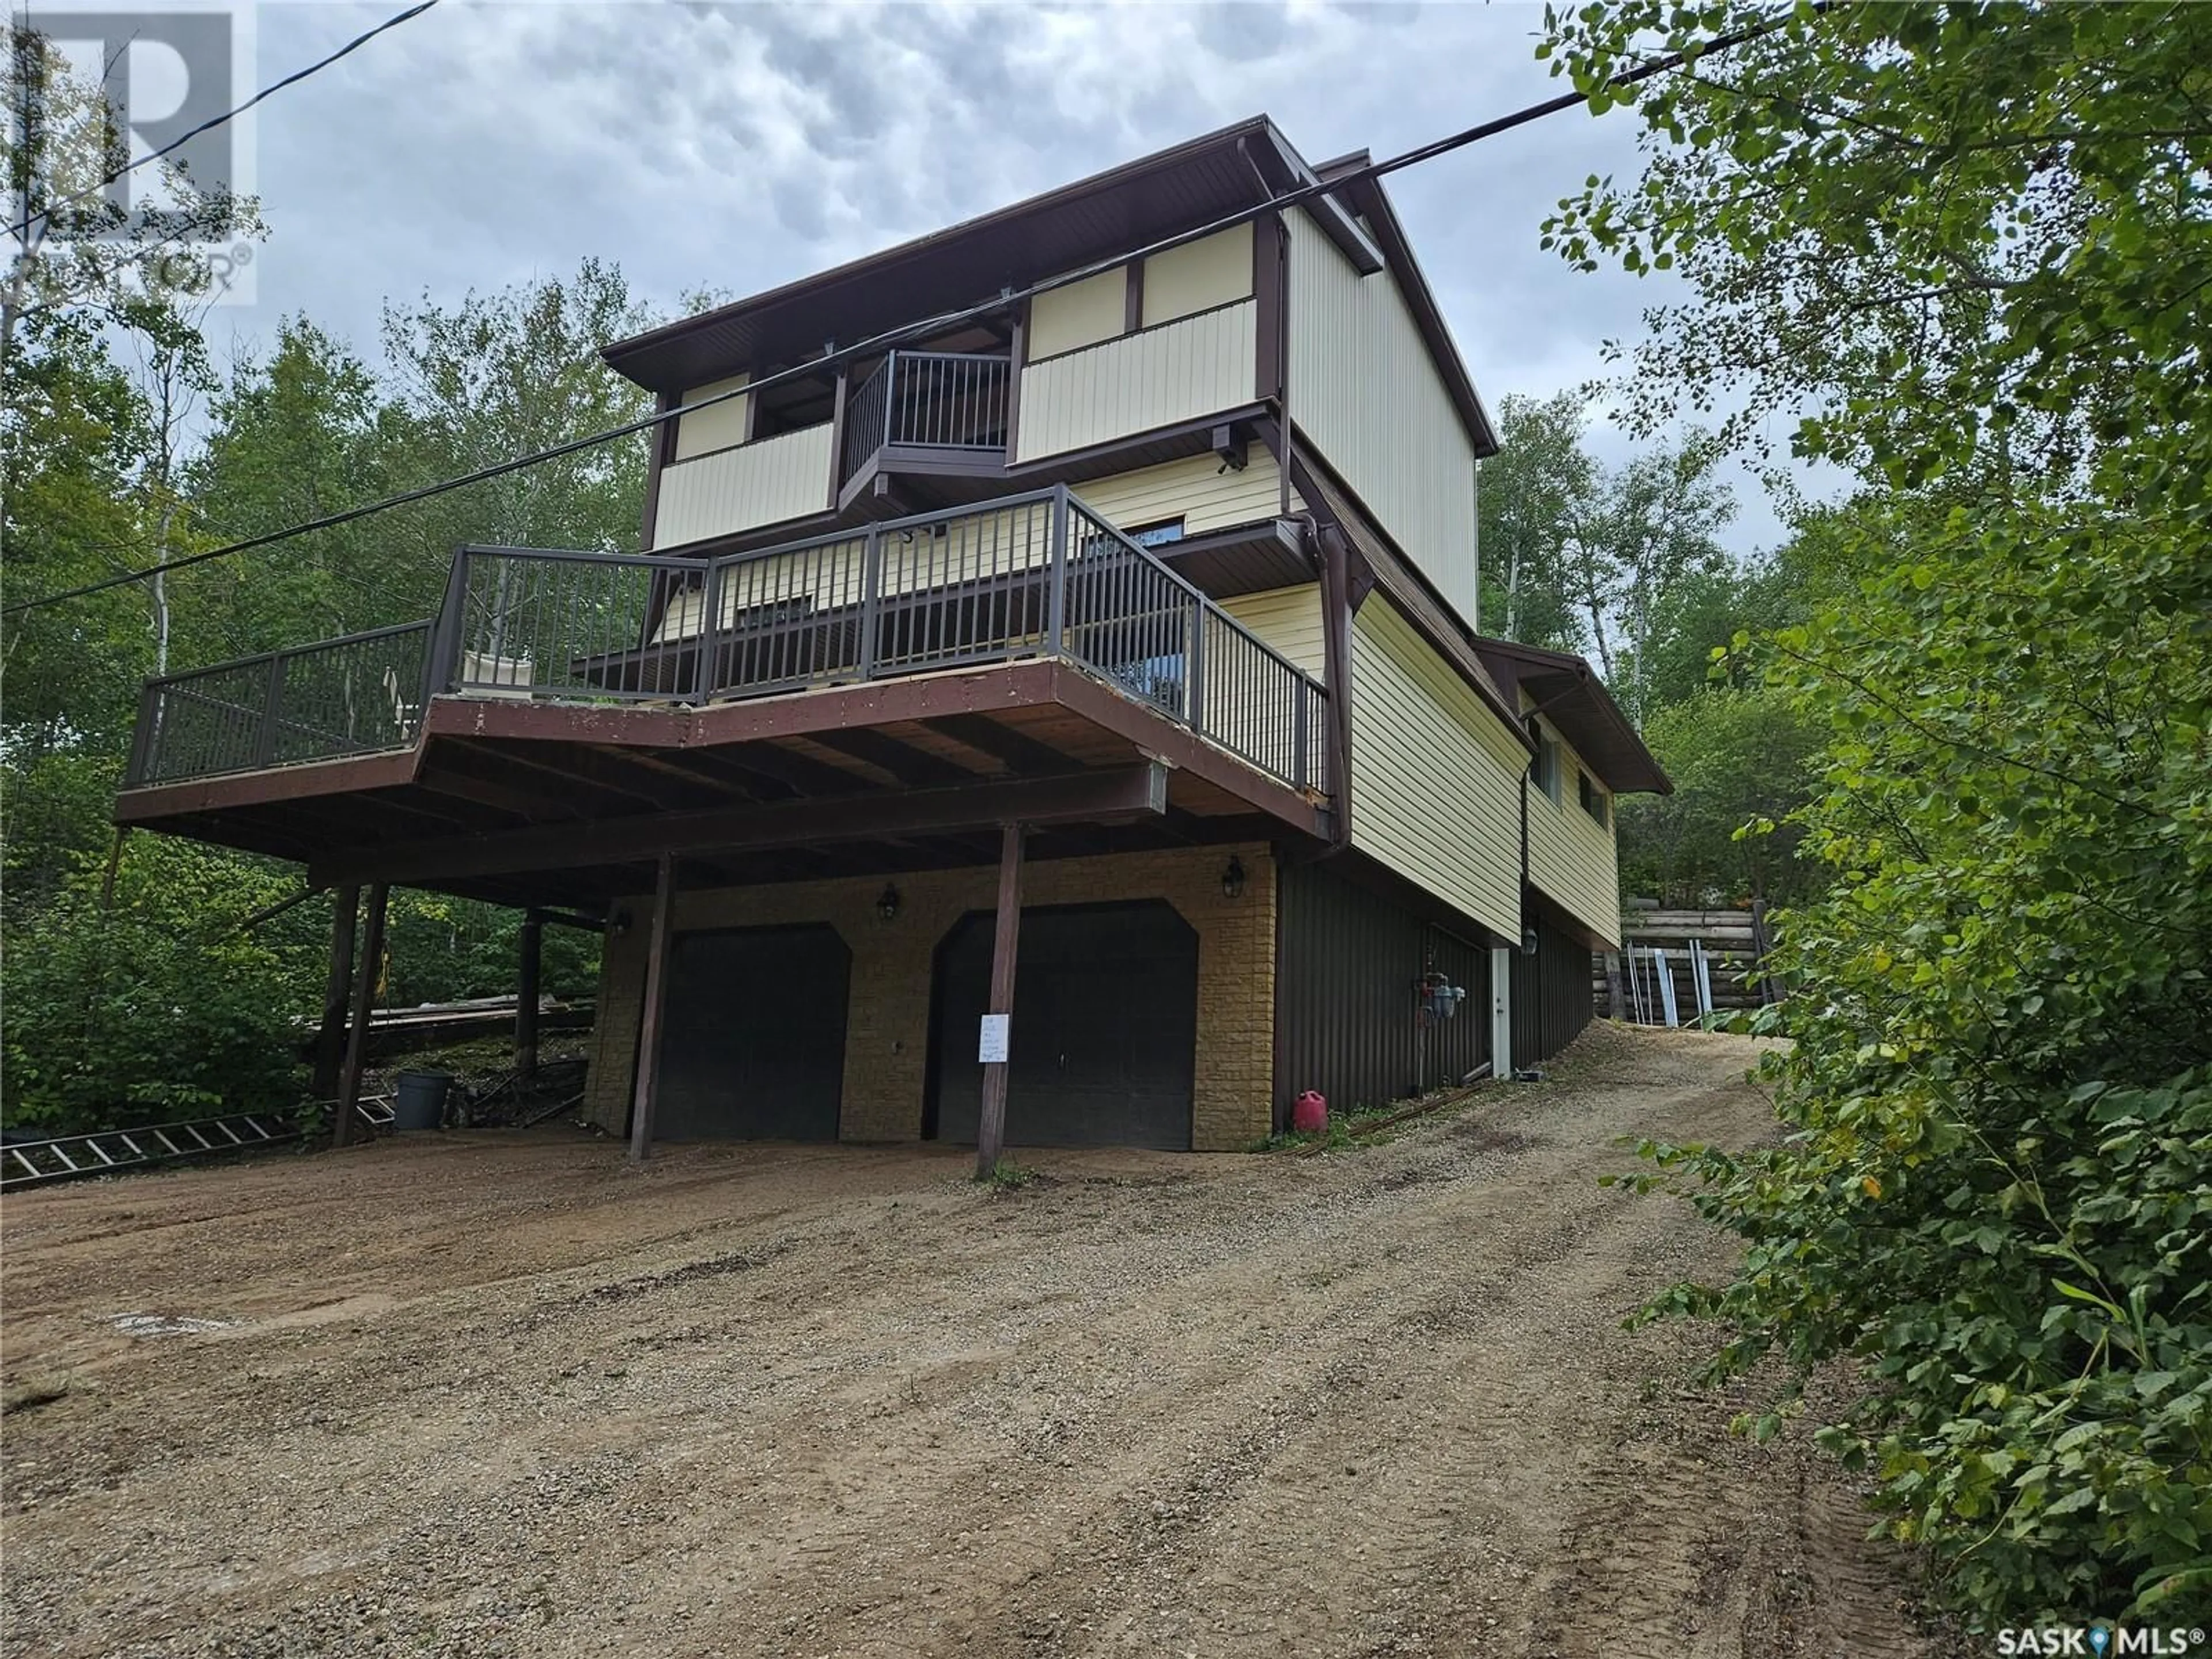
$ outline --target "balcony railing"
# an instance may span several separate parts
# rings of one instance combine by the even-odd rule
[[[859,474],[871,457],[886,447],[1003,452],[1006,442],[1012,369],[1008,356],[894,350],[852,393],[847,406],[838,481],[841,487]]]
[[[714,560],[476,547],[458,553],[438,619],[173,677],[149,684],[129,780],[132,787],[412,744],[426,696],[442,693],[580,702],[707,702],[880,679],[962,665],[1052,656],[1076,662],[1287,785],[1323,794],[1327,690],[1061,487]]]
[[[419,727],[433,623],[419,622],[261,655],[150,681],[145,685],[125,784],[135,787],[411,746]]]

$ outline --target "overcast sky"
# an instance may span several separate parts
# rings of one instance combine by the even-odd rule
[[[1310,161],[1364,146],[1379,157],[1551,94],[1559,88],[1531,52],[1542,14],[1536,5],[1019,7],[1004,4],[802,5],[447,2],[263,106],[254,137],[258,188],[271,234],[258,257],[257,304],[216,313],[216,330],[265,340],[282,314],[301,310],[373,357],[386,295],[447,297],[572,270],[586,255],[617,260],[642,298],[668,311],[687,289],[751,293],[997,207],[1255,112],[1267,112]],[[1537,246],[1540,220],[1584,176],[1636,167],[1633,118],[1571,112],[1393,177],[1389,186],[1479,386],[1493,407],[1508,392],[1547,393],[1598,372],[1603,340],[1633,333],[1656,286],[1618,274],[1577,276]],[[399,8],[394,4],[264,4],[256,17],[257,82],[264,86]],[[1744,550],[1771,544],[1777,529],[1747,483],[1735,542]],[[1598,433],[1601,453],[1626,453],[1616,434]]]

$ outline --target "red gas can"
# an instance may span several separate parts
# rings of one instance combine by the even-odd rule
[[[1294,1102],[1291,1122],[1293,1132],[1300,1133],[1318,1133],[1325,1132],[1328,1127],[1328,1111],[1325,1097],[1316,1091],[1308,1091],[1300,1094]]]

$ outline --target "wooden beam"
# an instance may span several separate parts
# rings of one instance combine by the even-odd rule
[[[648,940],[647,973],[631,1117],[630,1159],[641,1163],[649,1155],[657,1095],[657,1078],[666,991],[667,969],[672,944],[677,864],[672,854],[664,851],[657,860],[655,891]]]
[[[519,936],[518,993],[515,1048],[515,1069],[518,1083],[526,1085],[533,1080],[537,1071],[544,918],[534,909],[526,912]]]
[[[415,781],[423,789],[437,794],[447,795],[509,813],[529,821],[553,818],[572,818],[580,815],[574,803],[551,794],[539,794],[489,779],[455,772],[442,763],[436,767],[426,767]]]
[[[368,1029],[380,975],[388,897],[387,884],[380,881],[369,884],[367,922],[363,929],[360,969],[353,988],[352,1012],[331,1133],[332,1146],[343,1146],[349,1142],[365,1066]]]
[[[336,1095],[346,1046],[347,1018],[354,969],[354,951],[361,896],[359,886],[349,884],[335,890],[331,950],[323,1012],[317,1040],[311,1088],[313,1099],[330,1099]]]
[[[645,815],[601,823],[547,826],[338,852],[310,865],[310,878],[319,881],[369,880],[415,883],[629,862],[663,855],[873,840],[1015,820],[1044,823],[1156,817],[1166,810],[1167,767],[1157,762],[1037,780],[980,781],[957,787]]]
[[[811,740],[824,747],[848,755],[883,771],[905,787],[933,787],[972,781],[983,775],[868,727],[816,733]],[[1063,758],[1060,769],[1066,768]]]
[[[978,714],[953,714],[933,721],[933,729],[968,747],[1003,763],[1009,772],[1018,775],[1036,775],[1065,770],[1069,758],[1054,748],[988,717]]]
[[[1004,1018],[1010,1026],[1013,1004],[1020,916],[1024,825],[1009,822],[1002,830],[988,1015]],[[976,1172],[978,1180],[991,1176],[1003,1152],[1009,1061],[1002,1060],[984,1064],[979,1121]]]

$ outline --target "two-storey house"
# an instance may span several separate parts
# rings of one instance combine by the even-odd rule
[[[181,675],[149,685],[120,821],[292,857],[343,892],[404,884],[602,918],[607,932],[586,1108],[609,1131],[651,1138],[972,1139],[995,1091],[1010,1142],[1237,1148],[1267,1133],[1310,1088],[1342,1108],[1550,1055],[1590,1017],[1589,950],[1616,944],[1613,796],[1669,785],[1584,662],[1478,635],[1476,488],[1492,427],[1386,195],[1371,179],[1282,205],[1285,192],[1355,172],[1364,156],[1314,168],[1259,118],[904,246],[617,343],[605,360],[680,415],[659,428],[637,555],[464,548],[440,615],[418,625]]]

